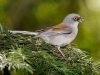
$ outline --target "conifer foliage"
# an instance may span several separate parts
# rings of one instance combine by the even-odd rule
[[[25,35],[19,34],[13,34],[8,31],[7,28],[6,28],[1,25],[0,26],[0,69],[4,74],[4,69],[7,68],[9,72],[12,71],[18,71],[23,72],[24,75],[57,75],[99,75],[100,73],[100,61],[98,61],[94,63],[93,62],[91,58],[88,58],[88,53],[79,49],[76,45],[64,46],[66,47],[61,48],[62,50],[65,54],[67,58],[67,60],[63,59],[63,58],[56,48],[53,46],[44,42],[42,39],[38,38],[37,39],[32,36]]]

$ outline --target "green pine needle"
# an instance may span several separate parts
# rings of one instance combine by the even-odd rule
[[[100,73],[100,61],[93,63],[93,60],[90,58],[88,58],[88,53],[79,49],[76,45],[71,44],[70,46],[66,46],[60,49],[62,49],[62,50],[65,54],[67,58],[67,60],[63,59],[63,58],[57,49],[53,46],[44,42],[42,39],[38,38],[36,39],[30,36],[19,34],[11,34],[7,29],[2,27],[2,25],[0,25],[0,69],[2,72],[6,65],[7,66],[9,71],[20,71],[24,73],[30,73],[36,75],[99,75]]]

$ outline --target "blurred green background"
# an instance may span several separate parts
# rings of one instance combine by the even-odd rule
[[[90,57],[93,57],[94,60],[98,60],[100,57],[100,0],[0,0],[0,23],[8,27],[10,28],[8,29],[19,30],[28,30],[33,31],[50,26],[55,25],[61,23],[65,16],[70,13],[77,13],[82,16],[85,20],[81,23],[80,22],[79,28],[79,32],[77,38],[72,42],[75,43],[76,43],[80,49],[84,50],[89,52]]]

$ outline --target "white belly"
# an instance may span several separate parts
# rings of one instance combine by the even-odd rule
[[[72,42],[75,38],[77,34],[73,33],[72,34],[66,35],[60,35],[49,37],[42,37],[45,41],[45,42],[49,43],[53,45],[57,45],[62,46],[66,45]]]

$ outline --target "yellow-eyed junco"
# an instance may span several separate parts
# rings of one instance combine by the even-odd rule
[[[67,45],[72,42],[75,38],[78,32],[78,26],[79,22],[80,22],[84,19],[77,14],[73,13],[68,15],[67,15],[62,22],[62,23],[59,24],[54,26],[45,28],[46,29],[37,30],[36,32],[24,31],[16,31],[10,30],[10,32],[14,34],[19,33],[31,35],[35,35],[35,37],[40,37],[41,38],[46,42],[55,46],[56,48],[57,46],[57,48],[63,57],[65,58],[65,54],[61,51],[60,47]]]

